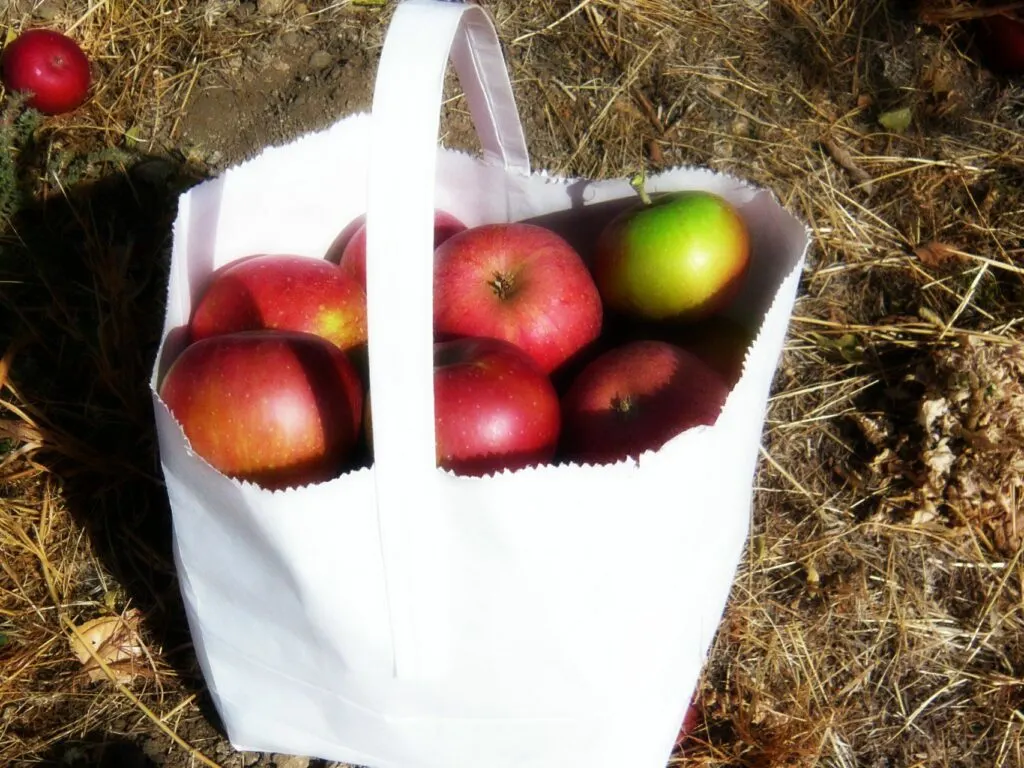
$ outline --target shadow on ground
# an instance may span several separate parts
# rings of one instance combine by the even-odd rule
[[[112,579],[123,591],[114,595],[115,608],[134,607],[143,613],[145,638],[159,648],[183,685],[195,695],[210,723],[218,724],[198,670],[175,577],[170,540],[170,516],[159,467],[148,379],[162,328],[171,233],[178,195],[202,177],[178,158],[146,156],[93,182],[83,183],[19,210],[0,237],[0,339],[8,339],[15,349],[10,377],[24,406],[43,433],[43,449],[34,457],[60,481],[62,501],[89,538],[103,574],[91,563],[80,564],[67,600],[103,601]],[[111,765],[148,765],[118,758]],[[100,751],[121,754],[116,747],[104,747]],[[83,747],[69,756],[89,752]]]
[[[138,745],[96,733],[81,739],[68,740],[53,748],[39,764],[46,768],[158,768]]]

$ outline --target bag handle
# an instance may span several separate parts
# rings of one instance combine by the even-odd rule
[[[406,678],[434,677],[443,673],[445,652],[442,583],[429,584],[429,573],[412,574],[415,563],[428,561],[437,579],[443,578],[443,552],[423,550],[443,547],[429,521],[436,501],[427,495],[438,489],[435,443],[433,379],[433,224],[435,179],[444,78],[449,57],[458,75],[483,149],[484,161],[521,175],[531,173],[526,143],[497,34],[489,17],[481,7],[451,0],[404,0],[394,12],[379,61],[372,106],[372,132],[367,212],[367,266],[368,349],[377,509],[385,566],[395,659],[395,676]]]

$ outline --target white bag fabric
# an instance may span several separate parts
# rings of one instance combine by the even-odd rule
[[[436,0],[404,0],[394,13],[378,68],[372,115],[356,115],[243,163],[183,194],[175,224],[165,332],[151,382],[161,458],[173,520],[176,565],[198,660],[231,742],[238,749],[307,755],[376,768],[660,768],[665,765],[721,616],[747,535],[753,478],[769,389],[783,343],[808,242],[807,230],[766,191],[706,170],[676,169],[648,178],[649,192],[698,188],[720,192],[740,208],[753,235],[752,268],[736,312],[761,328],[744,370],[715,427],[687,430],[658,451],[612,466],[547,466],[485,478],[455,477],[435,467],[432,383],[432,216],[436,205],[472,225],[547,216],[552,225],[582,219],[600,227],[616,203],[636,199],[626,179],[592,181],[533,174],[500,47],[490,19],[479,6]],[[369,354],[375,447],[374,466],[316,486],[272,492],[224,477],[193,453],[157,391],[163,373],[179,351],[193,305],[214,269],[254,252],[297,253],[321,259],[339,230],[364,211],[368,221]],[[482,159],[437,147],[443,75],[450,56],[462,84],[483,149]]]

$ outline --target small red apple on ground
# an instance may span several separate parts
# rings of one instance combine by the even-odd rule
[[[189,345],[167,370],[159,394],[181,426],[193,450],[221,473],[272,489],[321,482],[341,475],[359,436],[363,401],[362,384],[345,354],[328,341],[310,334],[275,331],[252,331],[208,338]]]
[[[597,464],[635,458],[645,451],[656,450],[678,434],[695,426],[714,424],[729,393],[729,385],[710,366],[691,353],[665,342],[643,340],[630,342],[604,353],[585,367],[572,383],[562,400],[563,434],[562,448],[566,457],[572,461]]]
[[[734,299],[748,268],[750,249],[749,233],[744,221],[732,205],[720,196],[705,191],[684,191],[649,197],[643,190],[641,176],[632,181],[641,196],[641,202],[615,216],[599,235],[593,267],[594,277],[605,305],[609,310],[634,318],[659,321],[672,320],[695,321],[718,313]]]
[[[295,255],[263,254],[232,262],[216,272],[197,303],[190,325],[191,339],[198,340],[223,334],[249,330],[280,330],[308,332],[322,337],[347,352],[367,343],[366,292],[356,281],[342,273],[337,266],[323,260]]]
[[[325,257],[327,261],[338,263],[344,273],[353,277],[366,290],[366,231],[365,224],[361,224],[352,231],[351,223],[335,240],[329,248]],[[459,219],[443,210],[436,210],[434,224],[434,249],[453,235],[465,229],[466,225]],[[359,218],[365,221],[365,215]]]
[[[560,411],[557,393],[547,376],[526,354],[509,343],[495,339],[466,338],[434,344],[435,424],[438,465],[459,474],[477,476],[546,463],[554,457],[560,430]]]
[[[13,92],[32,93],[26,104],[46,114],[64,113],[75,109],[85,101],[90,84],[89,61],[77,42],[65,35],[49,29],[31,29],[22,33],[4,48],[0,65],[5,88]]]
[[[1008,75],[1017,75],[1024,74],[1024,15],[1013,15],[1012,10],[1005,13],[983,17],[978,20],[979,36],[979,44],[983,57],[993,69]]]
[[[529,354],[546,374],[552,372],[600,336],[603,311],[598,291],[586,266],[576,251],[560,236],[544,228],[523,222],[477,226],[454,235],[436,250],[434,272],[434,325],[439,338],[488,337],[506,340]]]

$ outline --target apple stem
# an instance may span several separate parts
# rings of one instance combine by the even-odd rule
[[[616,395],[612,401],[612,405],[616,412],[623,414],[627,414],[633,409],[633,400],[631,396],[627,395]]]
[[[631,176],[629,181],[630,185],[638,195],[644,205],[649,205],[653,202],[650,196],[646,191],[645,186],[645,175],[643,171],[639,171]]]
[[[489,284],[492,289],[500,300],[507,299],[513,291],[514,285],[513,281],[504,275],[496,273],[493,280]]]

